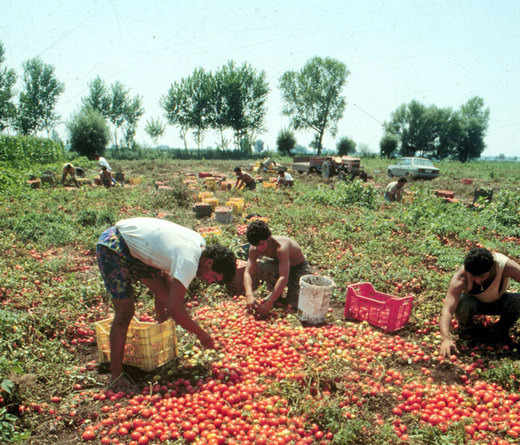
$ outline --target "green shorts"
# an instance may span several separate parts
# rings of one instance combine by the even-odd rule
[[[99,269],[105,283],[106,290],[111,297],[115,299],[126,299],[133,297],[133,284],[143,278],[152,278],[162,274],[161,270],[154,268],[131,256],[128,246],[119,232],[116,227],[111,227],[101,234],[97,244],[96,251],[97,260]]]

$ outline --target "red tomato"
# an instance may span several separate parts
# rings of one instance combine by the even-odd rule
[[[188,442],[191,442],[195,440],[196,438],[196,433],[193,431],[185,431],[183,434],[184,439]]]
[[[85,441],[90,441],[95,439],[96,438],[96,434],[93,430],[89,429],[88,429],[84,431],[82,435],[82,439]]]
[[[129,433],[128,429],[124,427],[120,427],[118,430],[118,434],[121,436],[125,436],[129,434]]]

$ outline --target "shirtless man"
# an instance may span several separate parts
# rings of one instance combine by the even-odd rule
[[[274,236],[264,221],[254,221],[248,225],[246,235],[250,244],[249,255],[244,275],[244,284],[247,310],[256,312],[261,318],[266,316],[287,286],[287,295],[285,302],[296,308],[298,304],[299,292],[299,281],[301,276],[312,273],[307,262],[301,248],[296,241],[284,236]],[[265,281],[271,293],[269,297],[262,301],[255,300],[253,289],[254,284],[257,285],[259,280]]]
[[[60,185],[64,185],[67,176],[70,176],[72,181],[73,182],[75,186],[79,188],[79,184],[76,178],[76,168],[71,164],[69,163],[63,164],[62,175],[60,182]]]
[[[255,190],[256,186],[256,182],[254,178],[250,174],[246,172],[242,172],[241,167],[236,167],[234,170],[237,179],[234,188],[239,189],[243,187],[250,190]]]
[[[510,342],[509,330],[520,316],[520,293],[507,292],[509,277],[520,283],[520,264],[499,253],[493,253],[483,248],[473,248],[466,256],[464,263],[451,279],[439,322],[441,337],[440,354],[445,357],[450,355],[452,349],[457,352],[457,348],[449,332],[451,319],[454,313],[459,323],[459,333],[466,334],[471,334],[473,324],[472,319],[474,315],[483,314],[500,315],[499,321],[491,328],[492,339],[507,343]]]

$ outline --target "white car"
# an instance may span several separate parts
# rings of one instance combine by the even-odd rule
[[[388,168],[388,176],[392,177],[396,176],[401,177],[401,176],[410,177],[414,179],[433,179],[439,177],[439,169],[433,165],[433,164],[429,159],[417,157],[405,157],[400,159],[398,163],[394,165],[390,165]]]

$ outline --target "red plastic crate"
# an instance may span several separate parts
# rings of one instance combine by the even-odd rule
[[[380,292],[376,291],[370,282],[352,284],[347,288],[346,301],[344,314],[345,318],[367,321],[370,325],[378,327],[382,329],[386,332],[392,332],[401,329],[407,322],[411,312],[413,296],[401,298]]]

